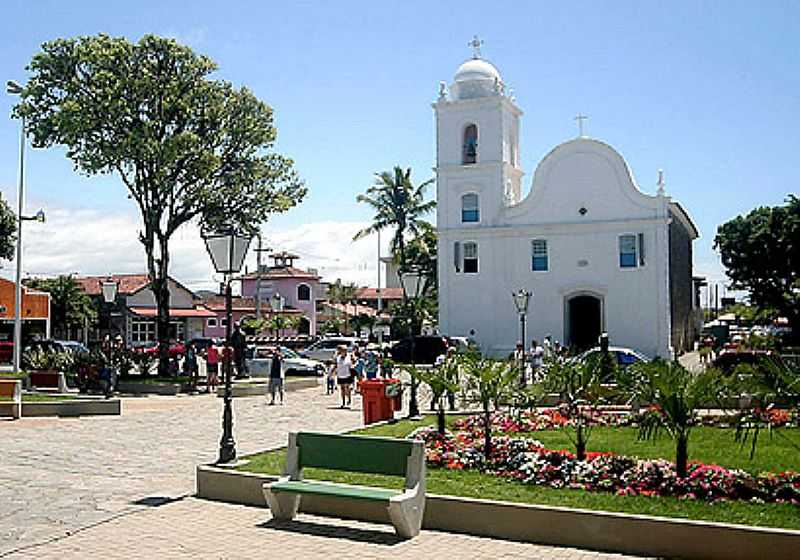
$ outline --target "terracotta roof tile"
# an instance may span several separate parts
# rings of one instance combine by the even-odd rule
[[[403,296],[402,288],[380,288],[380,294],[382,299],[391,300],[400,300]],[[378,300],[378,290],[375,288],[370,288],[366,287],[364,288],[359,288],[356,292],[356,299],[373,300]]]
[[[149,278],[147,274],[112,274],[110,277],[118,283],[118,293],[125,295],[131,294],[148,285],[149,283]],[[98,276],[76,277],[75,280],[83,289],[89,295],[99,295],[102,293],[101,288],[101,284],[104,280],[109,279],[109,275]]]

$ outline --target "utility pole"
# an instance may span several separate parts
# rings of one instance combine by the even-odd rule
[[[382,310],[381,281],[381,254],[380,231],[379,229],[377,232],[378,247],[377,256],[377,290],[376,288],[377,296],[377,320],[380,321],[381,312]],[[381,327],[379,325],[378,334],[378,342],[383,343],[383,332]]]
[[[271,248],[262,248],[262,237],[260,233],[257,236],[258,244],[256,249],[257,257],[256,285],[255,292],[256,317],[257,321],[261,319],[261,291],[262,265],[261,256],[262,252],[271,252]]]

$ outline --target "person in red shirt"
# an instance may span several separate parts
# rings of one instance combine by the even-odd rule
[[[218,383],[219,360],[220,356],[218,348],[213,344],[208,347],[206,356],[207,366],[207,387],[206,392],[211,392],[216,391]]]

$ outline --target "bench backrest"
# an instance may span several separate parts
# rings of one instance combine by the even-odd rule
[[[413,441],[388,438],[300,432],[296,434],[296,444],[298,448],[298,468],[315,467],[346,471],[401,476],[406,475],[408,460],[414,445]]]

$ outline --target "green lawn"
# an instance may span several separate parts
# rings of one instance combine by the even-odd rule
[[[754,474],[765,471],[779,472],[787,470],[800,470],[800,429],[785,429],[771,436],[765,431],[759,435],[757,450],[753,459],[749,459],[749,445],[744,448],[734,441],[735,430],[711,427],[696,427],[691,432],[689,444],[689,456],[690,460],[744,470]],[[636,428],[622,428],[598,427],[592,429],[587,451],[611,451],[618,454],[646,458],[666,458],[674,461],[675,448],[672,441],[665,432],[656,441],[638,441]],[[574,448],[567,434],[562,429],[525,434],[525,436],[541,441],[547,449],[565,449],[574,452]]]
[[[9,371],[7,372],[0,372],[0,378],[23,379],[28,376],[28,372],[13,372]]]
[[[458,471],[428,468],[427,490],[431,493],[517,502],[702,520],[750,525],[800,529],[800,508],[787,504],[758,504],[732,501],[716,504],[671,498],[631,497],[530,485],[472,471]],[[733,441],[732,431],[715,428],[698,428],[692,435],[690,457],[706,460],[727,466],[737,466],[751,470],[780,470],[800,466],[800,452],[794,450],[794,461],[788,449],[774,438],[770,443],[766,437],[753,464]],[[672,457],[671,441],[665,438],[656,442],[637,442],[632,429],[598,428],[592,433],[590,450],[607,450],[646,457]],[[304,472],[305,478],[361,485],[401,488],[401,478],[308,468]],[[245,471],[279,475],[284,465],[285,449],[244,457],[250,461],[238,469]],[[402,421],[395,424],[362,429],[353,433],[394,437],[403,437],[419,426],[434,424],[436,418],[429,416],[418,422]],[[559,430],[533,434],[547,446],[555,448],[572,448],[565,434]],[[611,448],[602,448],[605,443]]]

